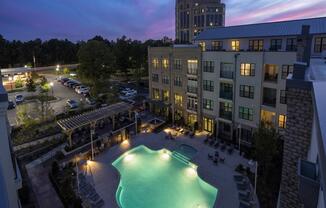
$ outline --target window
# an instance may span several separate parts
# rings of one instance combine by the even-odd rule
[[[261,122],[264,122],[266,125],[271,127],[274,126],[275,122],[275,114],[276,116],[275,112],[273,112],[265,110],[261,110]]]
[[[197,94],[198,86],[198,81],[195,79],[188,79],[187,88],[187,92]]]
[[[193,126],[197,121],[197,115],[193,114],[188,114],[188,120],[187,118],[188,122],[188,126],[189,125]]]
[[[287,39],[286,50],[289,51],[296,51],[297,49],[297,39],[295,38],[289,38]]]
[[[314,52],[316,53],[320,53],[325,50],[326,50],[326,37],[317,37],[316,39],[315,37]]]
[[[278,51],[282,49],[282,39],[272,39],[271,42],[270,50],[273,51]]]
[[[214,128],[214,120],[209,118],[203,117],[203,126],[204,130],[209,132],[213,132]]]
[[[264,77],[265,81],[277,82],[278,76],[278,66],[276,65],[270,64],[266,64],[265,67],[265,75]]]
[[[200,42],[199,44],[201,48],[202,51],[205,51],[206,49],[206,43],[204,42]]]
[[[235,40],[231,41],[231,49],[234,51],[239,51],[240,49],[240,41],[238,40]]]
[[[154,87],[152,92],[153,94],[153,99],[156,100],[160,100],[160,90],[155,88]]]
[[[167,90],[163,90],[163,101],[168,102],[169,100],[169,91]]]
[[[189,60],[187,61],[188,65],[188,74],[197,75],[198,67],[198,60]]]
[[[205,61],[204,60],[203,65],[204,72],[208,72],[213,73],[214,71],[214,62],[212,61]]]
[[[208,91],[213,92],[214,90],[214,81],[207,80],[203,80],[203,89],[204,91]]]
[[[223,42],[221,41],[212,41],[212,46],[211,50],[215,51],[219,51],[223,49]]]
[[[287,118],[286,115],[279,115],[279,119],[278,124],[279,128],[285,129],[286,127],[286,122]]]
[[[242,119],[246,120],[253,121],[253,109],[251,108],[244,107],[240,106],[239,109],[239,118]]]
[[[231,100],[233,100],[233,85],[229,83],[220,83],[220,98]]]
[[[275,107],[276,105],[277,90],[276,89],[264,87],[263,90],[263,105],[269,106],[271,107]]]
[[[177,93],[176,92],[174,97],[175,99],[175,105],[180,106],[178,107],[182,107],[183,97]]]
[[[203,102],[203,108],[207,110],[213,110],[213,100],[205,99],[204,97]]]
[[[180,76],[176,76],[174,79],[174,85],[180,87],[182,87],[182,80]]]
[[[293,74],[293,65],[283,65],[282,68],[282,77],[280,78],[284,79],[288,79],[287,78],[289,74]]]
[[[152,81],[154,82],[158,82],[159,80],[159,75],[157,74],[152,74]]]
[[[162,79],[162,83],[165,84],[169,84],[169,77],[167,76],[163,76]]]
[[[242,85],[240,85],[240,97],[250,98],[253,99],[254,97],[254,86]]]
[[[254,130],[250,129],[241,128],[240,133],[241,131],[241,142],[252,143],[253,137],[253,131]]]
[[[182,60],[178,59],[175,59],[174,62],[174,69],[177,70],[181,70],[182,68]]]
[[[220,117],[228,120],[232,120],[232,103],[224,102],[220,102],[220,106],[219,115]]]
[[[249,63],[242,63],[240,66],[240,75],[243,76],[255,76],[255,64]]]
[[[262,51],[264,47],[264,41],[262,40],[249,40],[249,50],[252,51]]]
[[[169,60],[165,58],[162,60],[162,63],[163,69],[168,69],[169,67]]]
[[[154,69],[158,69],[159,65],[159,60],[156,58],[155,57],[152,61],[153,67]]]
[[[283,104],[287,104],[286,90],[281,90],[280,93],[280,103]]]
[[[232,71],[234,71],[234,67],[232,63],[221,63],[220,77],[223,78],[229,79],[233,79],[234,72]]]
[[[190,95],[187,99],[187,109],[190,110],[197,111],[198,103],[198,99],[196,97],[192,97]]]

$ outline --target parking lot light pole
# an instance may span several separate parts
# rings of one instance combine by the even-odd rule
[[[54,96],[54,88],[53,90],[54,83],[52,82],[50,82],[50,84],[52,92],[52,96]]]

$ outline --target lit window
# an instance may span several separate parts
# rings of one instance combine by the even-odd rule
[[[265,123],[267,124],[265,125],[270,125],[275,124],[275,114],[276,116],[275,112],[273,112],[265,110],[261,110],[261,121]]]
[[[159,89],[153,88],[153,99],[155,100],[159,100],[160,98],[160,93]]]
[[[163,99],[165,102],[169,101],[169,91],[167,90],[163,90]]]
[[[174,97],[175,99],[175,105],[182,107],[182,104],[183,100],[182,96],[176,93]]]
[[[278,124],[279,128],[284,128],[282,129],[286,128],[286,119],[287,119],[286,115],[279,115],[279,120]]]
[[[205,51],[206,50],[206,46],[205,42],[200,42],[199,44],[201,48],[202,51]]]
[[[240,41],[238,40],[235,40],[231,41],[231,47],[233,51],[239,51],[240,49]]]
[[[157,69],[159,65],[159,60],[156,58],[155,57],[152,61],[153,67],[155,69]]]
[[[214,123],[213,119],[211,119],[204,117],[203,120],[203,126],[204,130],[209,132],[213,132],[214,127]]]
[[[197,75],[198,67],[198,60],[187,60],[188,66],[188,74]]]
[[[255,64],[249,63],[242,63],[240,66],[240,75],[243,76],[255,76]]]
[[[169,67],[169,60],[168,59],[164,59],[163,58],[162,63],[164,69],[168,69]]]

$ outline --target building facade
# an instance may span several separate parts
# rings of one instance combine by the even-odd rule
[[[12,151],[10,141],[10,128],[7,117],[8,97],[4,87],[0,83],[0,133],[1,131],[0,140],[0,200],[0,208],[16,208],[20,207],[20,204],[18,196],[18,189],[21,188],[21,177],[19,169],[15,158]]]
[[[176,26],[176,38],[178,42],[183,43],[189,43],[198,35],[203,31],[209,28],[221,27],[225,25],[225,5],[219,0],[176,0],[175,14],[176,20],[175,24]]]
[[[303,47],[308,48],[314,56],[319,56],[326,45],[324,40],[326,32],[322,30],[320,26],[326,25],[326,18],[311,19],[250,25],[217,28],[202,32],[195,40],[193,46],[177,45],[173,47],[149,48],[149,65],[151,100],[162,100],[157,94],[162,89],[168,86],[173,100],[166,101],[166,105],[173,109],[177,109],[175,99],[182,100],[183,122],[189,126],[210,132],[221,138],[250,146],[254,129],[263,121],[275,127],[283,133],[286,128],[287,112],[286,80],[289,74],[293,74],[293,66],[301,52]],[[305,34],[304,25],[309,25],[311,41],[309,47],[303,44],[303,38]],[[194,59],[198,60],[197,65],[197,77],[192,77],[190,73],[194,65],[190,64]],[[155,65],[164,65],[164,61],[171,64],[165,70],[160,68],[155,72]],[[181,72],[182,87],[178,86],[178,76]],[[175,120],[175,111],[171,111],[173,123]],[[196,107],[196,111],[191,112],[193,102]],[[179,65],[175,63],[181,63],[183,69],[178,71]],[[171,80],[168,85],[164,84],[167,79]],[[191,125],[194,120],[197,122],[195,126]],[[178,96],[173,95],[177,90]]]

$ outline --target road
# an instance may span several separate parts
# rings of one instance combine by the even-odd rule
[[[48,74],[44,74],[44,75],[47,79],[49,82],[53,82],[53,95],[59,99],[56,101],[52,101],[51,104],[50,104],[56,114],[59,114],[63,112],[65,108],[67,99],[74,99],[78,101],[80,101],[82,98],[84,103],[85,100],[84,97],[74,92],[74,90],[70,88],[64,86],[56,80],[57,76],[58,75]],[[10,125],[17,125],[16,118],[16,109],[12,109],[7,111],[8,118]],[[9,100],[15,100],[15,96],[18,94],[23,94],[21,95],[26,96],[33,95],[33,93],[24,91],[24,92],[9,93],[8,96],[9,96]],[[51,89],[48,94],[51,95],[52,91]],[[38,93],[34,92],[35,96]],[[27,104],[23,104],[21,105],[25,105]]]

